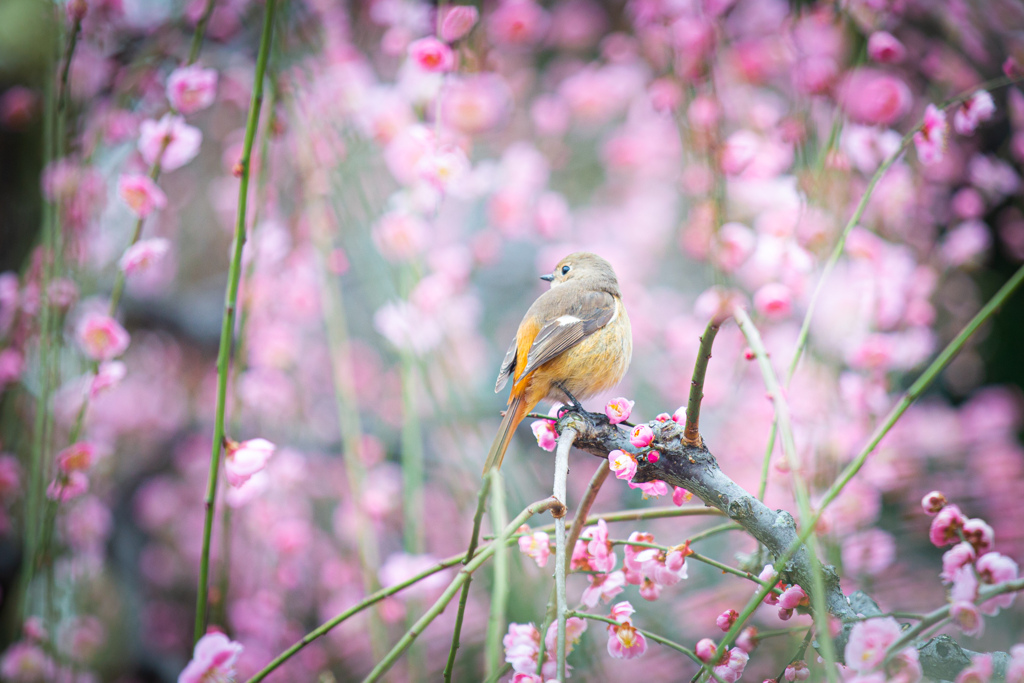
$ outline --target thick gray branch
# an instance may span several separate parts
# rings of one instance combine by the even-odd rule
[[[772,510],[726,475],[706,447],[695,447],[683,442],[683,427],[672,421],[651,424],[655,434],[654,446],[662,455],[654,464],[638,457],[638,469],[633,481],[640,483],[658,480],[687,489],[709,506],[717,508],[755,537],[775,557],[781,556],[796,542],[798,535],[795,520],[788,511]],[[558,429],[572,428],[577,432],[576,447],[605,459],[610,451],[619,450],[635,453],[625,430],[610,424],[603,415],[569,412],[559,420]],[[823,564],[826,604],[830,613],[845,623],[835,642],[837,655],[841,658],[851,629],[859,616],[873,616],[881,613],[874,601],[859,591],[848,598],[841,590],[838,574],[833,566]],[[951,680],[978,654],[964,649],[947,636],[939,636],[917,646],[922,668],[926,677],[941,680]],[[813,588],[809,550],[804,545],[793,557],[782,572],[782,581],[799,584],[810,596]],[[992,653],[997,675],[1005,670],[1008,657],[1007,653]]]

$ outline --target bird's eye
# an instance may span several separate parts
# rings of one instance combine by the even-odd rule
[[[564,275],[568,273],[571,269],[571,265],[564,265],[561,270],[561,273]]]

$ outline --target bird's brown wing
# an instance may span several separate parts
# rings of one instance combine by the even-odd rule
[[[501,365],[495,387],[495,393],[500,392],[506,385],[516,366],[517,354],[517,339],[514,338]]]
[[[515,377],[524,377],[541,365],[555,358],[607,324],[615,315],[617,304],[615,298],[607,292],[590,290],[581,292],[550,290],[554,293],[569,295],[564,297],[568,305],[555,309],[565,312],[546,322],[537,334],[529,350],[524,370],[515,373]]]

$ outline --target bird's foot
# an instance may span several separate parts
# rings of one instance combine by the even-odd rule
[[[576,412],[592,420],[599,420],[606,417],[603,414],[595,413],[585,410],[581,403],[566,388],[562,383],[556,383],[557,386],[567,398],[570,404],[559,409],[557,416],[560,419],[569,412]]]

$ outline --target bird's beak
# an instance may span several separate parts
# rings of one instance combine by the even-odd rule
[[[540,279],[546,281],[550,282],[554,280],[554,275],[550,274],[548,274],[540,276]]]

